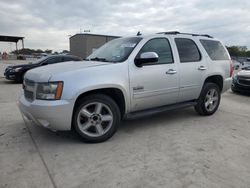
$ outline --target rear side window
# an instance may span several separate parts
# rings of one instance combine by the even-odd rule
[[[177,47],[181,63],[192,62],[196,62],[201,60],[201,55],[197,46],[193,40],[185,38],[175,38],[175,42]]]
[[[50,58],[44,63],[48,64],[52,64],[57,63],[62,61],[62,58],[60,57],[52,57],[54,58]]]
[[[210,40],[205,40],[204,39],[200,40],[200,41],[202,45],[205,49],[209,56],[212,60],[229,60],[229,57],[225,49],[222,44],[218,41]]]
[[[165,38],[155,38],[150,40],[143,46],[138,55],[145,52],[156,52],[158,54],[159,58],[157,64],[169,64],[174,62],[173,59],[172,51],[168,40]]]
[[[68,61],[72,61],[73,59],[70,57],[66,57],[68,56],[64,57],[63,56],[63,60],[64,62]]]
[[[65,56],[63,59],[65,59],[62,61],[66,62],[64,61],[80,61],[80,58],[74,57]]]

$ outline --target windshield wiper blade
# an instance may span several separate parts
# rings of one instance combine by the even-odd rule
[[[111,61],[106,60],[108,59],[97,57],[93,58],[92,58],[89,60],[96,61],[109,62]]]

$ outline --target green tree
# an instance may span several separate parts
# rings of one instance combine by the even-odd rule
[[[47,49],[43,52],[50,54],[52,53],[52,50]]]
[[[38,49],[34,51],[36,52],[34,53],[44,53],[44,51],[40,49]]]
[[[249,49],[246,53],[246,56],[249,57],[250,57],[250,51]]]
[[[60,53],[65,53],[66,54],[70,52],[68,50],[64,50]]]
[[[247,47],[245,46],[231,46],[227,47],[229,54],[232,56],[241,57],[239,56],[243,57],[247,56]]]

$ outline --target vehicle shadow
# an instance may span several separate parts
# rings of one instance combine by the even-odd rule
[[[245,96],[249,97],[250,95],[250,91],[248,92],[239,92],[241,91],[235,92],[231,91],[231,93],[236,95],[239,96]]]
[[[143,118],[131,120],[123,120],[120,125],[115,135],[110,139],[106,142],[115,142],[117,139],[126,141],[122,139],[129,139],[127,136],[128,134],[136,137],[138,133],[146,130],[155,129],[156,127],[169,126],[167,127],[175,126],[177,122],[183,121],[184,122],[195,117],[197,118],[201,117],[196,114],[193,108],[188,108],[184,109],[176,110],[164,112],[156,115],[148,116]],[[78,134],[74,131],[60,131],[54,132],[47,129],[30,124],[26,125],[29,129],[31,135],[35,140],[39,142],[44,140],[53,144],[60,144],[60,145],[68,143],[81,144],[85,143]]]
[[[125,132],[130,134],[138,132],[147,129],[153,129],[156,127],[167,126],[172,127],[170,126],[175,126],[174,124],[181,121],[186,121],[195,117],[199,117],[192,107],[188,108],[182,109],[168,111],[164,112],[154,115],[150,116],[146,116],[143,118],[136,119],[132,120],[124,120],[120,126],[118,132]]]
[[[0,84],[7,84],[18,85],[23,84],[15,81],[9,80],[4,79],[6,78],[0,78]]]

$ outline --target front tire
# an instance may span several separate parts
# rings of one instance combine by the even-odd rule
[[[18,76],[20,77],[15,81],[18,83],[23,83],[24,77],[24,75],[25,73],[22,74]]]
[[[81,137],[85,142],[96,143],[105,141],[114,135],[116,131],[119,124],[120,124],[121,116],[120,111],[118,106],[114,100],[108,96],[101,94],[94,94],[85,97],[78,101],[76,105],[75,111],[73,117],[73,126],[76,131]]]
[[[231,88],[232,92],[237,93],[237,91],[232,85]]]
[[[219,106],[221,97],[221,92],[217,84],[213,83],[205,83],[202,90],[198,100],[197,101],[197,105],[195,105],[195,109],[198,114],[205,116],[214,114],[217,110]]]

